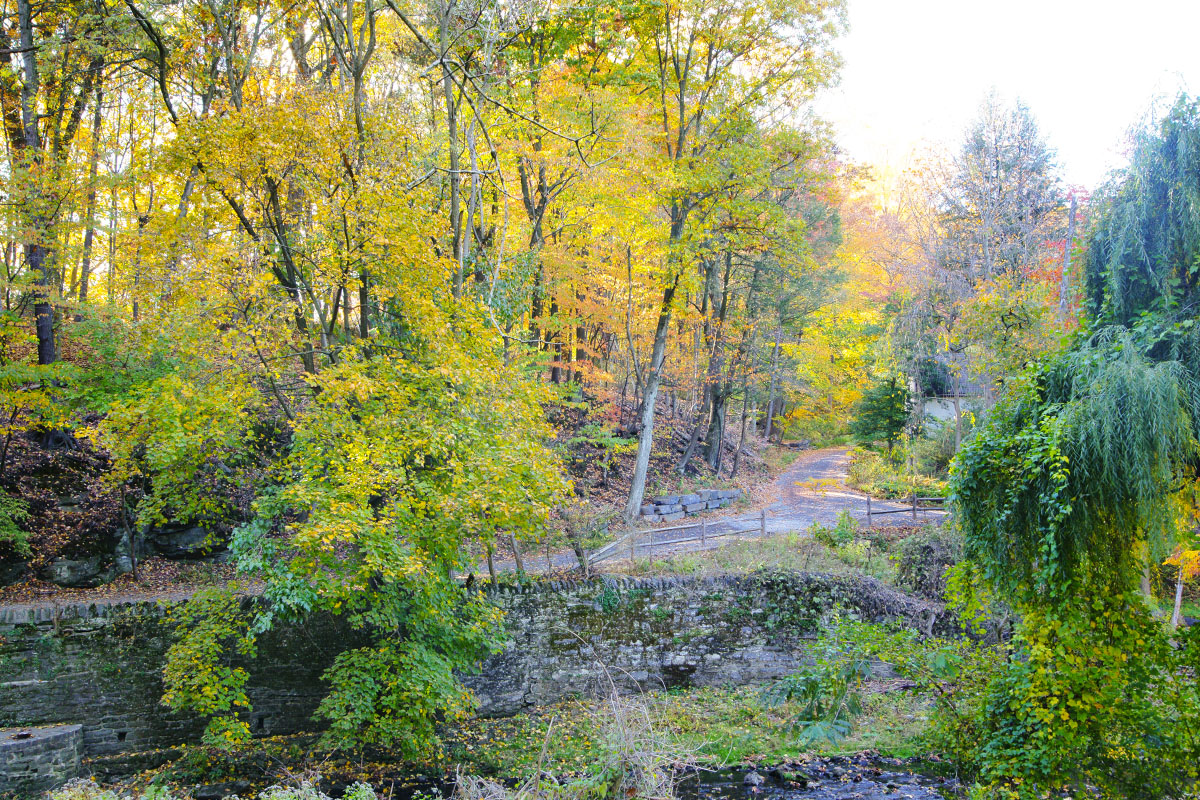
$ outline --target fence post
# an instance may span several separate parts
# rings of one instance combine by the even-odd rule
[[[513,550],[518,573],[523,574],[525,573],[522,556],[516,540],[515,535],[510,532],[509,535],[511,545]]]
[[[701,524],[701,536],[702,550],[706,545],[706,533],[707,521],[704,519],[702,519]]]
[[[867,527],[871,527],[872,523],[872,518],[871,499],[868,494],[867,498]]]
[[[765,516],[765,509],[760,511],[760,537],[765,537],[766,533]]]
[[[912,504],[912,517],[914,521],[917,519],[917,503],[915,493],[910,495],[910,500]]]

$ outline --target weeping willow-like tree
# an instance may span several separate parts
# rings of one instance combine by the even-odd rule
[[[1200,278],[1200,102],[1181,97],[1156,130],[1139,134],[1129,167],[1101,193],[1099,199],[1104,208],[1090,239],[1085,265],[1088,307],[1098,323],[1135,327],[1187,319],[1196,316]]]
[[[1101,193],[1099,216],[1088,241],[1086,267],[1087,305],[1091,323],[1069,350],[1034,367],[994,411],[988,423],[957,458],[953,491],[968,553],[996,585],[1031,602],[1065,602],[1078,590],[1116,591],[1135,583],[1147,558],[1161,558],[1177,537],[1172,498],[1195,473],[1200,412],[1200,336],[1194,316],[1200,301],[1200,103],[1181,98],[1155,131],[1140,135],[1129,167]]]
[[[1140,136],[1129,167],[1101,195],[1098,219],[1088,239],[1086,274],[1088,324],[1067,351],[1044,360],[1012,383],[1013,389],[956,459],[951,486],[970,564],[1020,611],[1010,658],[990,681],[975,757],[980,776],[999,798],[1040,798],[1066,789],[1074,796],[1155,800],[1195,796],[1200,764],[1200,629],[1173,631],[1149,614],[1137,587],[1146,567],[1159,560],[1177,543],[1180,497],[1196,481],[1200,424],[1200,337],[1195,316],[1200,293],[1200,108],[1187,99],[1179,101],[1156,130]]]
[[[1146,556],[1165,557],[1175,539],[1175,514],[1169,498],[1185,481],[1195,452],[1194,421],[1200,414],[1195,382],[1186,366],[1177,360],[1152,361],[1126,329],[1106,326],[1031,374],[993,413],[987,427],[958,455],[955,471],[955,496],[969,554],[996,586],[1031,603],[1067,601],[1082,591],[1118,591],[1137,579]]]

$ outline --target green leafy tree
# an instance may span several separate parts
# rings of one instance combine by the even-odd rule
[[[1092,326],[1064,353],[1041,361],[1015,381],[982,430],[960,452],[952,472],[952,493],[967,556],[1001,594],[1015,602],[1022,618],[1015,637],[1016,655],[995,678],[981,753],[982,771],[990,784],[1013,796],[1042,796],[1046,791],[1095,785],[1105,797],[1177,797],[1193,790],[1200,747],[1200,703],[1193,681],[1184,678],[1197,653],[1191,635],[1172,643],[1164,621],[1153,618],[1138,585],[1148,589],[1147,570],[1174,549],[1180,534],[1182,491],[1196,480],[1197,422],[1200,418],[1200,341],[1195,326],[1195,265],[1200,262],[1200,218],[1195,211],[1200,185],[1193,149],[1200,144],[1200,115],[1193,100],[1180,100],[1158,129],[1140,136],[1129,167],[1106,191],[1088,248],[1087,279]]]
[[[880,441],[886,442],[889,454],[901,436],[909,419],[911,408],[910,392],[900,378],[893,376],[872,386],[866,390],[856,409],[850,428],[852,434],[863,444],[870,444]]]
[[[248,705],[240,684],[216,680],[211,692],[187,690],[195,675],[220,675],[239,625],[254,636],[281,622],[297,623],[317,613],[340,617],[364,642],[339,654],[325,676],[331,686],[317,713],[329,723],[325,741],[336,748],[378,744],[412,757],[427,752],[435,741],[435,723],[471,711],[474,698],[456,681],[455,672],[470,672],[504,640],[499,610],[453,577],[465,568],[468,544],[491,541],[502,532],[538,532],[564,486],[559,463],[542,443],[550,438],[541,416],[538,392],[501,364],[468,320],[460,320],[464,335],[439,341],[411,334],[404,340],[377,338],[368,349],[345,348],[340,362],[311,379],[321,390],[295,419],[290,449],[274,467],[275,483],[257,500],[255,521],[236,530],[232,544],[239,568],[263,581],[263,603],[221,637],[208,626],[196,626],[172,648],[171,662],[191,663],[191,669],[167,671],[167,698],[174,707],[213,715],[210,739],[235,743],[249,734],[236,718]],[[405,356],[391,354],[403,342]]]

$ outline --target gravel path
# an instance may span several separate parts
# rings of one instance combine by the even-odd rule
[[[698,540],[683,542],[673,541],[696,532],[684,532],[668,527],[647,532],[639,538],[638,553],[648,552],[653,541],[653,555],[658,556],[712,549],[733,542],[757,538],[764,527],[767,535],[795,532],[808,532],[815,522],[825,526],[833,526],[844,509],[861,525],[866,526],[867,495],[848,487],[845,482],[849,463],[849,447],[805,451],[773,482],[772,493],[774,500],[765,507],[765,520],[760,520],[758,512],[745,512],[735,515],[705,515],[707,538],[703,544]],[[578,565],[575,555],[569,551],[551,554],[550,560],[554,569],[571,569]],[[871,520],[873,525],[914,524],[910,514],[891,514]],[[524,556],[525,568],[531,572],[546,572],[546,557],[532,552]],[[871,506],[873,512],[903,509],[907,506],[892,502],[872,499]],[[497,563],[498,571],[515,571],[515,563]],[[921,511],[919,521],[938,517],[941,513]],[[687,520],[686,524],[700,524],[700,517]]]

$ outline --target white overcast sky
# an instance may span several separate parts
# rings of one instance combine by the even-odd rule
[[[1095,189],[1108,170],[1123,164],[1127,130],[1145,116],[1157,98],[1160,106],[1181,91],[1200,94],[1200,0],[856,0],[848,0],[850,31],[839,43],[844,62],[841,84],[821,97],[816,110],[835,125],[840,145],[851,160],[900,169],[913,149],[930,143],[956,146],[990,88],[1007,100],[1020,99],[1029,106],[1057,156],[1067,182]]]

